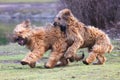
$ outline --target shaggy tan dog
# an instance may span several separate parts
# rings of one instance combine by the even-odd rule
[[[83,63],[88,64],[92,63],[97,57],[98,62],[94,64],[103,64],[106,60],[105,56],[103,55],[108,52],[108,53],[112,51],[113,47],[108,36],[102,31],[97,28],[96,28],[92,26],[87,26],[80,22],[73,16],[72,12],[68,9],[64,9],[62,10],[57,14],[55,19],[54,20],[54,26],[59,26],[63,32],[67,35],[67,38],[68,42],[71,42],[71,45],[67,50],[64,57],[69,58],[75,55],[76,51],[80,48],[88,48],[89,52],[89,56],[83,61]]]
[[[37,61],[42,58],[43,54],[48,50],[51,49],[51,53],[48,61],[45,65],[46,68],[52,68],[56,66],[57,63],[57,66],[64,66],[68,64],[68,60],[63,57],[64,53],[66,50],[68,46],[66,42],[66,40],[64,34],[59,28],[60,27],[53,27],[51,24],[45,27],[39,27],[35,28],[37,27],[32,27],[30,21],[27,20],[25,21],[20,24],[18,24],[14,30],[14,40],[16,43],[17,41],[19,45],[24,45],[22,46],[26,45],[29,50],[30,48],[30,52],[27,55],[21,62],[21,64],[25,65],[29,65],[31,68],[35,67],[35,65],[36,61]],[[78,56],[76,55],[75,59],[78,61],[82,59],[84,56],[85,55],[81,56]],[[58,65],[57,62],[60,61],[60,62]],[[71,59],[72,61],[72,58]]]

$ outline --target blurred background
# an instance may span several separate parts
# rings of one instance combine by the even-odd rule
[[[73,13],[79,20],[87,25],[93,25],[103,30],[113,39],[120,40],[120,0],[25,0],[27,1],[23,0],[0,0],[0,45],[6,44],[9,43],[9,38],[11,33],[12,35],[12,32],[15,26],[16,25],[22,21],[28,19],[30,19],[33,25],[41,26],[46,25],[46,23],[54,22],[53,21],[54,16],[58,13],[58,11],[64,8],[68,8],[72,10]]]
[[[9,39],[15,26],[24,20],[29,19],[30,19],[33,25],[41,26],[53,21],[53,17],[54,17],[57,11],[56,12],[57,0],[5,0],[7,1],[3,0],[0,0],[0,45],[7,44],[9,43]]]
[[[120,0],[0,0],[0,80],[74,80],[120,80]],[[80,62],[71,63],[68,67],[63,67],[51,69],[45,69],[43,65],[47,62],[50,51],[50,50],[46,52],[42,58],[37,62],[37,64],[36,68],[32,69],[27,66],[21,66],[20,62],[25,56],[25,55],[30,51],[24,47],[26,46],[21,46],[16,43],[10,43],[10,38],[13,31],[13,30],[17,24],[21,23],[23,20],[30,19],[32,23],[32,25],[40,26],[44,26],[48,23],[53,22],[53,20],[56,14],[63,8],[68,8],[72,10],[72,12],[79,20],[87,25],[92,25],[101,29],[107,33],[111,39],[112,44],[114,45],[114,49],[111,54],[104,54],[107,58],[106,65],[98,66],[92,66],[94,65],[87,66]],[[80,50],[81,51],[85,52],[85,57],[87,57],[88,53],[87,49],[81,49],[79,50],[78,50],[77,54],[81,54]]]

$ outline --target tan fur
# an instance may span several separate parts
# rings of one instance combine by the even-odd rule
[[[56,25],[62,27],[66,27],[66,30],[64,32],[66,33],[67,37],[67,42],[71,42],[71,45],[67,50],[64,57],[69,58],[75,55],[75,54],[79,48],[88,48],[89,52],[89,56],[84,60],[86,61],[82,61],[86,64],[89,64],[96,60],[97,57],[98,61],[96,64],[103,64],[106,60],[106,59],[103,55],[108,52],[108,53],[112,51],[113,47],[108,36],[104,32],[99,29],[92,26],[87,26],[81,22],[80,22],[73,16],[72,12],[68,9],[64,9],[62,10],[57,14],[55,19],[54,22],[55,27]]]
[[[31,50],[22,61],[21,63],[24,65],[28,64],[31,68],[35,67],[35,65],[36,61],[37,61],[42,58],[43,54],[48,50],[51,49],[51,53],[48,61],[45,65],[46,68],[53,68],[57,63],[59,61],[62,63],[58,65],[67,65],[68,63],[67,58],[66,60],[63,56],[65,51],[66,51],[67,47],[66,38],[65,40],[65,35],[60,31],[59,27],[53,27],[53,25],[49,24],[49,25],[45,27],[41,27],[37,28],[31,26],[29,21],[25,21],[20,24],[18,24],[14,30],[14,36],[15,36],[14,38],[16,41],[17,42],[21,45],[23,45],[23,44],[27,46],[27,48]],[[25,42],[21,40],[23,37],[23,40],[27,38],[27,42],[25,44],[22,42]]]

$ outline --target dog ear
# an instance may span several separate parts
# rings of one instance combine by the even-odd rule
[[[28,26],[29,28],[31,24],[31,23],[29,19],[25,20],[23,23],[27,29]]]
[[[64,19],[68,19],[69,16],[71,16],[71,10],[67,9],[64,9],[63,19],[64,17]]]

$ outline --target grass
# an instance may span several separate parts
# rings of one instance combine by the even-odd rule
[[[15,25],[9,24],[7,24],[0,22],[0,44],[4,44],[8,43],[8,38],[7,40],[8,34],[11,34]]]
[[[119,80],[120,78],[120,51],[117,49],[120,48],[119,44],[120,44],[118,41],[111,41],[114,43],[115,47],[112,53],[108,54],[106,54],[107,60],[106,64],[102,65],[85,65],[81,62],[77,62],[71,63],[67,66],[66,67],[62,67],[50,69],[45,69],[44,67],[44,62],[38,63],[36,68],[32,68],[32,69],[27,66],[23,66],[19,63],[9,62],[0,62],[0,80]],[[28,51],[25,47],[22,46],[22,47],[16,44],[10,44],[8,45],[4,45],[0,46],[0,61],[8,60],[12,61],[13,60],[21,60],[25,56]],[[49,55],[48,52],[43,56],[45,57]],[[83,51],[86,51],[86,49],[83,49]],[[87,56],[88,54],[89,53],[84,54]],[[5,54],[2,54],[3,53]]]
[[[31,2],[29,3],[36,2],[53,2],[57,0],[0,0],[0,3],[19,3],[19,2],[24,3]]]
[[[42,67],[31,69],[27,67],[18,65],[1,65],[3,66],[1,71],[0,72],[1,80],[119,80],[120,78],[120,70],[119,72],[120,65],[116,64],[110,64],[99,66],[94,66],[92,65],[88,66],[81,64],[74,66],[65,67],[50,69],[45,69]],[[5,75],[8,77],[1,77]],[[76,64],[78,64],[77,62]]]

